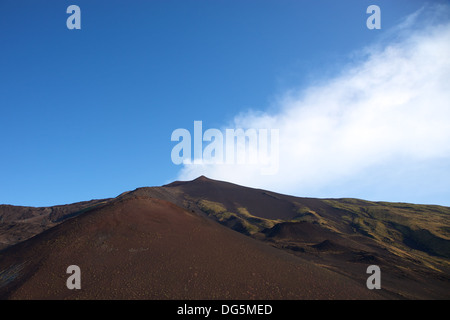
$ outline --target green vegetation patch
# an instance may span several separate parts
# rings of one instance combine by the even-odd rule
[[[342,212],[342,222],[352,227],[354,231],[363,235],[370,237],[387,245],[392,243],[403,244],[402,249],[408,248],[422,251],[432,255],[450,258],[450,208],[446,207],[431,205],[421,205],[400,203],[378,202],[373,202],[355,199],[331,199],[323,201]]]
[[[237,207],[236,212],[230,212],[223,204],[207,200],[199,200],[197,204],[201,210],[221,223],[239,232],[250,235],[262,231],[263,229],[270,228],[282,221],[276,220],[267,219],[255,216],[250,213],[246,207]]]

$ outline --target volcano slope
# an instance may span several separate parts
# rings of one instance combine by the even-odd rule
[[[8,247],[14,244],[30,238],[70,218],[83,213],[96,207],[100,207],[111,199],[103,199],[101,200],[94,200],[81,202],[73,204],[39,208],[7,205],[0,205],[0,250]]]
[[[158,189],[158,196],[165,198],[195,212],[202,213],[222,224],[256,239],[261,240],[275,247],[323,266],[361,282],[367,279],[366,268],[373,264],[380,266],[383,280],[382,291],[394,293],[400,298],[413,299],[450,299],[450,208],[441,206],[366,201],[357,199],[321,199],[296,197],[279,194],[265,190],[249,188],[226,182],[213,180],[202,176],[192,181],[177,181]],[[138,188],[133,194],[153,194],[157,191],[153,188]]]
[[[66,210],[52,226],[44,225],[47,230],[25,241],[16,240],[0,253],[0,298],[7,299],[405,299],[450,299],[449,255],[450,208],[434,206],[372,202],[354,199],[317,199],[293,197],[200,177],[192,181],[175,182],[165,186],[140,188],[122,194],[115,198],[86,203],[81,211]],[[366,289],[367,267],[374,264],[381,267],[382,290],[370,290]],[[77,265],[81,268],[82,290],[68,290],[66,268],[71,265]],[[9,208],[9,220],[21,220],[11,212],[23,212]],[[2,233],[6,238],[9,230],[20,233],[14,226]],[[47,208],[37,208],[34,212],[47,212]],[[0,205],[0,217],[5,216]]]
[[[0,253],[0,285],[2,298],[17,299],[324,299],[368,299],[381,298],[379,292],[370,291],[361,283],[229,229],[212,220],[186,210],[168,201],[147,197],[128,195],[66,221],[28,240],[8,248]],[[82,290],[69,290],[66,286],[66,268],[71,265],[78,265],[81,270]]]

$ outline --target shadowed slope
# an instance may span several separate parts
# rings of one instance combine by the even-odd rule
[[[214,180],[202,176],[192,181],[184,182],[175,182],[165,186],[165,187],[177,189],[182,191],[187,195],[195,199],[209,199],[222,204],[230,211],[237,211],[237,208],[244,207],[250,212],[256,216],[269,219],[290,219],[294,218],[296,214],[295,207],[289,196],[286,196],[268,191],[257,189],[249,188],[226,182]]]

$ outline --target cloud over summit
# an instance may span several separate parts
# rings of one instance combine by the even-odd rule
[[[440,177],[448,181],[450,174],[447,164],[450,160],[450,23],[440,24],[429,24],[422,29],[413,28],[412,19],[420,19],[421,13],[411,17],[398,27],[403,36],[386,40],[376,46],[361,51],[361,58],[354,63],[344,66],[339,75],[313,86],[286,93],[278,102],[277,112],[272,114],[251,112],[238,115],[234,120],[235,128],[279,128],[280,138],[280,164],[278,174],[271,176],[263,176],[257,167],[213,164],[195,165],[184,165],[178,176],[179,180],[189,180],[202,174],[213,178],[297,195],[326,196],[359,196],[367,198],[383,197],[388,201],[389,188],[404,189],[404,193],[419,196],[415,202],[420,201],[421,190]],[[444,181],[436,184],[438,194],[449,187]],[[375,190],[373,194],[354,192],[358,190]],[[435,174],[434,178],[427,181],[426,175]],[[436,167],[444,169],[436,171]]]

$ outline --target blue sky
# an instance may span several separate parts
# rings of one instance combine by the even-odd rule
[[[179,1],[43,1],[2,0],[0,4],[0,203],[20,205],[45,206],[114,196],[140,186],[158,186],[180,178],[189,178],[203,173],[212,177],[300,196],[335,197],[357,197],[367,199],[450,205],[450,174],[449,153],[434,154],[406,167],[400,158],[384,158],[368,167],[357,167],[354,172],[344,171],[331,179],[299,176],[296,183],[287,181],[282,175],[267,179],[241,173],[242,180],[235,178],[220,167],[187,169],[173,164],[170,157],[174,142],[170,141],[171,132],[178,128],[192,129],[194,120],[202,120],[205,128],[224,128],[250,110],[277,116],[285,106],[281,101],[292,91],[303,91],[336,78],[365,56],[360,53],[374,46],[398,42],[396,35],[406,31],[399,27],[405,19],[427,5],[427,1],[331,1],[230,0],[226,1],[187,0]],[[381,7],[382,30],[368,30],[366,9],[371,3]],[[81,30],[68,30],[66,7],[76,3],[81,9]],[[420,19],[408,27],[408,32],[419,32],[428,25]],[[440,15],[431,24],[449,21]]]

